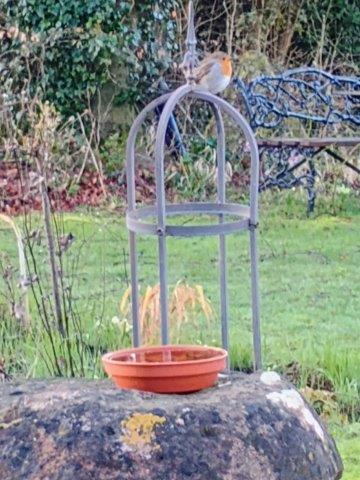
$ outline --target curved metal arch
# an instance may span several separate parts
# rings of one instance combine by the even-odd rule
[[[128,136],[126,147],[126,157],[127,161],[126,165],[127,185],[127,198],[128,206],[131,211],[135,206],[135,177],[134,173],[135,159],[135,146],[136,140],[139,130],[148,114],[155,110],[155,108],[165,103],[171,95],[171,93],[167,93],[151,101],[136,117],[130,129]]]
[[[250,184],[250,220],[253,225],[258,224],[258,195],[259,173],[259,155],[257,143],[253,132],[247,121],[237,110],[224,100],[212,94],[205,91],[189,85],[184,85],[171,93],[165,104],[159,120],[156,136],[155,147],[156,177],[158,181],[156,187],[158,214],[158,224],[160,229],[164,229],[165,225],[165,197],[164,174],[164,149],[166,128],[170,117],[176,105],[187,95],[191,97],[203,100],[218,107],[226,112],[240,128],[244,134],[250,148],[251,163]]]
[[[256,184],[256,196],[253,188],[250,192],[250,204],[255,204],[252,210],[251,219],[255,225],[257,222],[257,189],[259,178],[259,163],[257,142],[252,131],[244,117],[233,107],[229,103],[218,97],[207,92],[199,90],[195,91],[193,87],[186,85],[178,89],[171,93],[167,93],[154,100],[143,109],[135,119],[129,132],[126,149],[127,167],[126,166],[128,190],[127,194],[128,206],[131,211],[135,206],[135,181],[134,176],[135,154],[135,143],[139,130],[147,115],[157,107],[169,101],[170,97],[180,91],[180,95],[176,98],[176,102],[172,102],[173,106],[166,117],[170,116],[178,101],[179,101],[188,94],[190,97],[205,100],[211,105],[215,105],[226,111],[240,127],[244,133],[246,139],[250,146],[251,160],[251,183]],[[165,113],[165,106],[161,115],[157,130],[157,141],[159,136],[161,118],[166,127],[168,118],[164,119]],[[163,147],[165,138],[165,127],[163,130]],[[216,118],[216,112],[213,108],[214,114]]]
[[[158,214],[158,227],[164,235],[165,231],[165,196],[164,161],[164,153],[166,129],[170,117],[175,107],[180,101],[184,97],[193,90],[193,87],[189,85],[183,85],[171,93],[164,106],[158,124],[157,128],[154,152],[155,160],[156,195],[156,199]]]
[[[166,102],[171,93],[167,93],[154,100],[141,111],[135,119],[129,132],[126,149],[126,155],[127,163],[126,167],[127,183],[127,194],[128,210],[132,211],[136,208],[135,185],[135,144],[138,132],[148,113],[152,111],[158,106]],[[141,340],[139,322],[139,293],[137,288],[138,282],[137,255],[137,244],[135,232],[129,231],[129,249],[130,257],[131,279],[132,288],[131,289],[131,298],[133,326],[133,343],[134,347],[140,346]],[[136,288],[133,288],[135,284]]]

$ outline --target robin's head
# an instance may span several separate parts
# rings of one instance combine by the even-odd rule
[[[232,73],[232,68],[231,57],[227,53],[220,51],[216,51],[210,55],[209,60],[213,61],[214,60],[220,64],[223,75],[228,76],[226,77],[231,77]]]
[[[231,57],[227,53],[220,51],[216,51],[210,55],[210,58],[217,60],[220,62],[227,63],[231,63]]]

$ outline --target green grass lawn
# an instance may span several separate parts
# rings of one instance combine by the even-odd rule
[[[360,455],[359,424],[354,423],[359,416],[360,354],[359,344],[360,324],[360,206],[358,197],[349,197],[334,216],[326,204],[320,204],[314,218],[306,218],[304,202],[294,199],[292,192],[279,195],[263,195],[260,208],[261,218],[259,233],[261,309],[264,367],[286,372],[290,368],[299,370],[297,384],[301,387],[313,380],[314,388],[328,381],[334,388],[339,411],[335,412],[332,428],[346,465],[345,480],[360,479]],[[127,286],[129,278],[127,234],[121,214],[98,211],[61,215],[57,220],[65,233],[71,232],[76,240],[64,256],[65,266],[69,272],[67,280],[73,284],[73,302],[81,322],[82,339],[96,355],[86,367],[86,375],[99,377],[102,373],[99,363],[99,351],[116,348],[129,341],[128,336],[123,336],[112,319],[119,314],[119,302]],[[184,325],[182,333],[173,340],[214,344],[220,343],[218,272],[217,255],[218,247],[217,238],[196,238],[190,239],[168,239],[169,281],[172,286],[181,279],[191,285],[201,284],[212,305],[214,313],[209,326],[201,315],[188,325]],[[251,325],[248,239],[246,233],[228,236],[228,259],[231,354],[233,367],[246,369],[251,363]],[[16,328],[9,328],[9,319],[1,329],[0,352],[15,375],[39,376],[48,374],[43,361],[43,349],[49,349],[48,341],[39,330],[24,335]],[[139,240],[139,279],[143,287],[157,283],[157,244],[155,239],[142,236]],[[0,225],[0,248],[16,266],[17,253],[11,230]],[[35,251],[42,271],[45,267],[46,249],[44,244],[40,244]],[[348,426],[340,427],[344,413],[353,422]],[[33,302],[30,297],[33,324],[38,322]],[[0,300],[0,314],[5,311],[5,301],[3,296]],[[33,217],[34,229],[40,218]],[[22,220],[18,218],[17,222],[21,229]]]
[[[336,441],[336,443],[342,458],[344,466],[344,474],[342,478],[344,480],[358,480],[360,477],[360,422],[356,423],[351,423],[345,426],[330,425],[330,430]]]

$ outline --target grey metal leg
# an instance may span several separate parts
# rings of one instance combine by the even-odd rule
[[[258,262],[257,237],[256,226],[250,226],[250,251],[251,273],[252,306],[252,324],[253,338],[254,360],[254,369],[259,371],[262,367],[260,322],[259,301],[259,285]]]
[[[221,325],[222,345],[224,349],[228,351],[229,347],[229,337],[228,314],[228,306],[227,283],[227,264],[226,243],[226,239],[224,235],[219,235],[219,256],[220,278],[220,291],[221,313]],[[221,217],[220,221],[221,223],[223,219]]]
[[[132,289],[131,287],[132,311],[132,319],[133,329],[132,333],[133,337],[133,346],[136,347],[140,346],[141,338],[140,332],[139,317],[139,310],[138,287],[137,257],[136,233],[129,231],[130,251],[131,280]]]
[[[169,331],[168,308],[168,291],[167,268],[167,260],[166,235],[159,235],[158,238],[159,260],[159,269],[160,291],[160,301],[161,323],[161,330],[162,344],[165,345],[169,344]]]
[[[312,160],[313,159],[309,160],[309,171],[306,177],[306,189],[308,194],[308,198],[307,215],[309,216],[314,212],[316,197],[315,180],[317,175],[314,161]]]
[[[228,313],[227,270],[227,259],[226,236],[222,234],[219,237],[219,272],[220,294],[221,331],[222,341],[222,345],[225,350],[229,351],[229,334]],[[217,198],[219,203],[226,203],[226,192],[225,169],[225,136],[224,125],[220,109],[214,105],[212,107],[216,119],[217,135],[217,189],[218,187]],[[219,218],[219,224],[224,223],[224,215],[220,213]],[[229,356],[227,367],[229,370]]]

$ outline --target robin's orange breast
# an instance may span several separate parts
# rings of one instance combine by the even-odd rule
[[[223,60],[221,64],[221,70],[224,76],[226,76],[230,77],[232,73],[232,67],[231,60]]]

